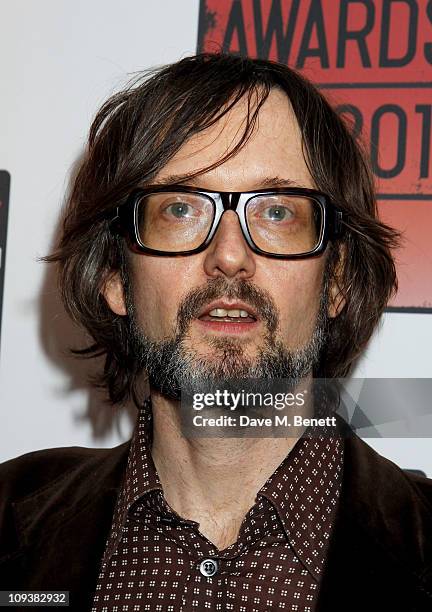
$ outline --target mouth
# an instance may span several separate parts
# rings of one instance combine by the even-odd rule
[[[259,320],[256,311],[250,306],[243,302],[236,302],[230,303],[226,301],[222,300],[210,304],[204,307],[197,319],[199,323],[204,329],[227,333],[241,333],[248,332],[257,327]]]

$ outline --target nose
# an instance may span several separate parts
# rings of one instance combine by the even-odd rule
[[[249,278],[254,275],[256,267],[254,254],[245,240],[237,213],[232,210],[227,210],[223,214],[216,232],[209,246],[205,252],[204,269],[207,275],[211,277],[225,276],[229,278]]]

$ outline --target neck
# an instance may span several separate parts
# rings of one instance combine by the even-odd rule
[[[256,494],[295,445],[299,437],[251,438],[185,438],[181,431],[179,403],[168,399],[152,390],[153,429],[152,455],[163,489],[166,500],[172,509],[184,518],[198,522],[202,533],[219,548],[224,548],[236,540],[241,523],[245,515],[255,502]],[[311,417],[311,411],[306,404],[297,414]]]

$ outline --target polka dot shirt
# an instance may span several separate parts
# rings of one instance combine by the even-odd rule
[[[257,494],[255,504],[244,517],[237,541],[221,551],[199,531],[199,523],[181,518],[167,503],[150,453],[152,428],[151,407],[149,399],[140,412],[132,440],[125,477],[119,495],[99,575],[92,612],[178,612],[207,611],[264,612],[270,610],[285,610],[293,612],[312,612],[315,605],[340,492],[343,460],[343,437],[302,437]]]

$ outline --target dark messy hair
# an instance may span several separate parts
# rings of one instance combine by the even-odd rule
[[[237,153],[253,132],[259,111],[272,89],[277,87],[284,91],[289,99],[301,130],[305,160],[317,188],[330,196],[345,213],[345,235],[340,243],[330,245],[328,268],[337,280],[340,294],[347,301],[341,313],[329,322],[329,333],[319,372],[322,377],[345,376],[356,358],[364,349],[389,299],[397,286],[395,268],[390,249],[397,245],[398,233],[378,220],[372,173],[362,149],[342,120],[316,88],[300,74],[284,65],[265,60],[245,58],[227,54],[199,54],[167,66],[138,75],[127,88],[108,99],[97,113],[90,130],[88,145],[68,198],[60,239],[54,252],[44,259],[59,263],[59,283],[64,304],[71,317],[89,332],[94,341],[91,346],[75,352],[88,357],[105,355],[105,366],[95,383],[107,388],[111,402],[116,403],[135,395],[139,366],[130,345],[128,317],[117,316],[109,308],[102,294],[104,284],[113,272],[124,270],[123,244],[110,230],[107,213],[125,202],[133,189],[150,181],[190,137],[213,125],[243,98],[248,101],[244,129],[236,144],[225,156],[210,167],[197,169],[189,178],[219,165]]]

